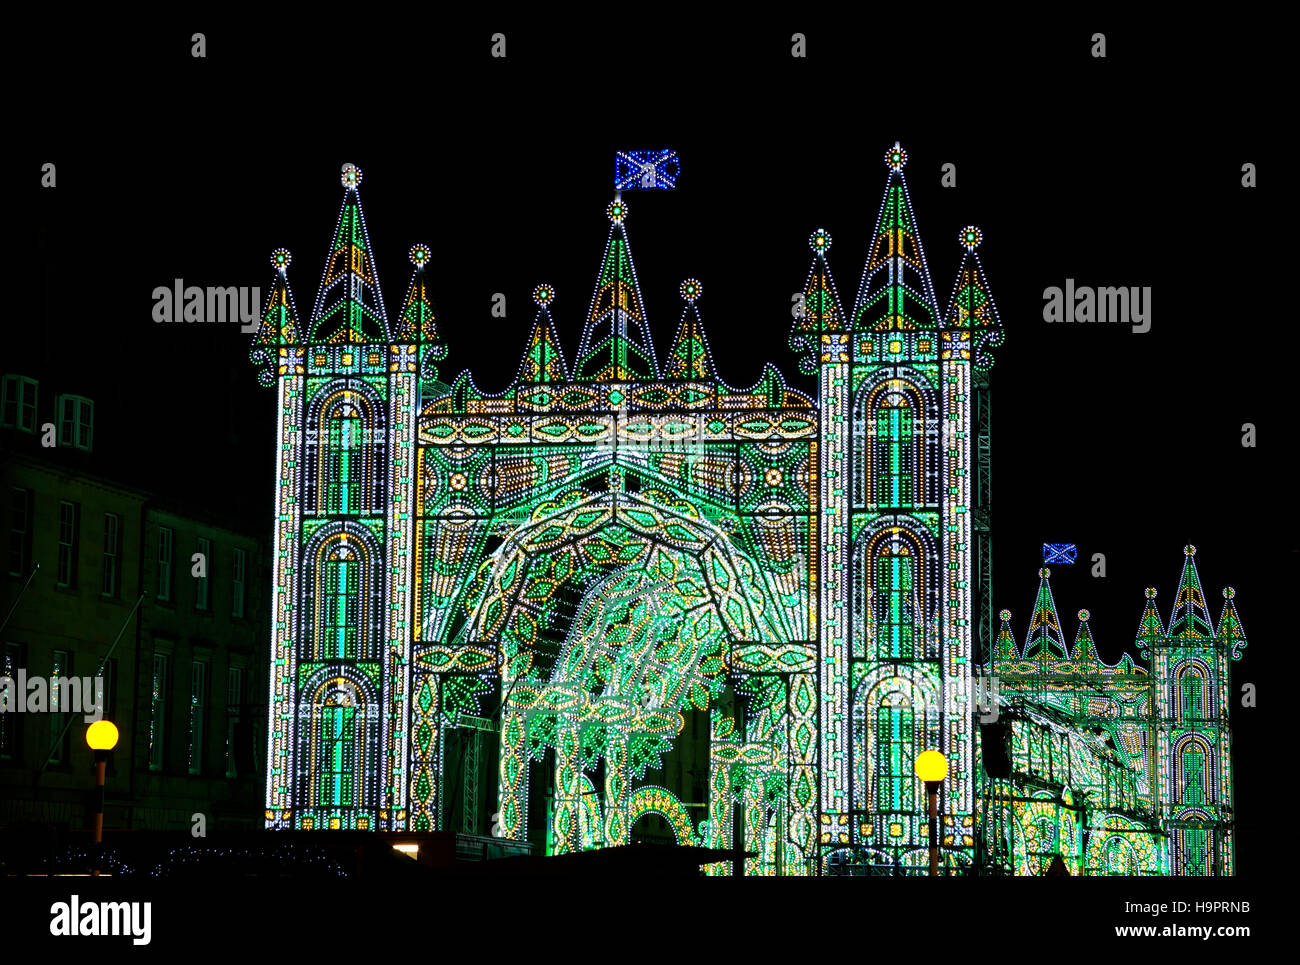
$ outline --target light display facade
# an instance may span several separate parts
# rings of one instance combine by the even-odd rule
[[[1232,873],[1226,663],[1245,643],[1230,598],[1215,636],[1192,567],[1167,631],[1150,606],[1142,637],[1153,670],[1098,665],[1083,623],[1073,655],[1064,646],[1045,577],[1030,641],[1020,650],[1005,619],[986,672],[1008,677],[999,700],[1009,728],[1010,777],[987,778],[972,687],[979,639],[995,642],[990,597],[988,374],[1004,333],[978,261],[979,229],[960,231],[963,259],[946,314],[935,296],[896,146],[886,154],[886,190],[857,297],[847,311],[830,274],[828,232],[811,235],[812,262],[789,340],[803,373],[816,377],[816,398],[790,386],[770,363],[755,386],[738,390],[719,379],[700,314],[701,282],[682,282],[683,315],[668,356],[660,365],[631,253],[621,190],[606,211],[610,230],[572,368],[551,315],[555,289],[535,287],[536,316],[514,384],[496,396],[479,391],[467,371],[446,382],[438,366],[447,357],[428,285],[429,248],[411,248],[412,278],[395,323],[387,317],[359,199],[361,171],[345,165],[343,205],[312,315],[301,321],[288,285],[289,252],[274,252],[275,283],[250,356],[279,405],[266,825],[271,829],[476,830],[480,786],[490,787],[492,834],[543,842],[552,854],[625,844],[646,814],[663,819],[677,843],[746,848],[746,875],[919,872],[929,864],[924,792],[911,767],[921,750],[942,750],[950,763],[941,798],[942,865],[951,872],[1039,873],[1058,854],[1075,874]],[[697,795],[654,779],[681,745],[689,716],[706,746]],[[677,157],[666,151],[636,162],[662,168],[648,188],[677,183]],[[619,162],[620,188],[638,186],[629,163]],[[1096,722],[1112,728],[1114,747],[1098,743]]]

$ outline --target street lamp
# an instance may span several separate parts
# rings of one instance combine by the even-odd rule
[[[86,742],[94,753],[96,788],[95,811],[93,817],[94,843],[97,848],[102,844],[102,837],[106,764],[109,754],[117,744],[119,736],[118,728],[110,721],[101,719],[92,723],[87,729]],[[92,875],[98,876],[100,872],[97,865],[92,871]]]
[[[947,773],[948,767],[946,759],[942,753],[936,750],[927,750],[918,755],[914,767],[914,772],[925,784],[928,799],[929,821],[929,852],[930,876],[937,876],[939,860],[938,821],[937,813],[939,788]]]

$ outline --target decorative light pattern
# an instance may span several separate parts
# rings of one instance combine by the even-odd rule
[[[468,721],[496,745],[493,833],[517,840],[545,837],[553,854],[627,843],[644,814],[663,816],[678,842],[746,848],[745,874],[820,874],[854,864],[900,873],[925,869],[930,831],[912,762],[923,749],[946,754],[940,849],[945,870],[1040,873],[1055,855],[1080,874],[1232,871],[1226,667],[1247,645],[1229,589],[1217,630],[1211,625],[1190,548],[1167,631],[1149,594],[1137,641],[1150,673],[1126,657],[1113,666],[1100,663],[1084,609],[1068,648],[1044,570],[1023,650],[1004,609],[996,638],[987,599],[987,377],[1004,332],[977,257],[980,229],[962,229],[959,272],[947,313],[935,300],[896,145],[887,155],[886,189],[853,311],[845,311],[828,266],[829,232],[811,234],[812,265],[795,305],[789,344],[818,386],[816,400],[788,385],[772,364],[749,389],[722,382],[699,313],[701,282],[682,281],[683,317],[660,369],[628,241],[621,194],[606,209],[611,225],[573,368],[566,364],[550,284],[533,288],[536,313],[514,384],[496,395],[481,392],[467,371],[445,382],[437,367],[447,356],[430,290],[432,248],[411,247],[412,281],[390,326],[359,201],[360,170],[344,166],[344,199],[309,325],[301,325],[289,287],[287,249],[272,254],[275,281],[250,354],[263,384],[277,386],[279,408],[266,826],[434,831],[461,826],[448,807],[465,761],[447,752],[447,730]],[[988,778],[972,692],[976,607],[991,651],[983,667],[1008,684],[995,701],[1007,719],[1013,778]],[[676,753],[688,722],[708,719],[705,800],[683,798],[646,777]],[[679,164],[673,152],[625,152],[617,164],[617,189],[674,185]],[[552,798],[528,780],[534,763],[550,759]]]
[[[1225,607],[1216,630],[1208,613],[1194,561],[1195,546],[1184,547],[1184,564],[1173,612],[1166,628],[1156,609],[1157,590],[1148,587],[1136,642],[1148,669],[1125,653],[1115,665],[1101,662],[1089,625],[1090,611],[1080,608],[1074,646],[1067,649],[1049,584],[1050,572],[1044,567],[1025,648],[1016,644],[1009,611],[1002,611],[1003,628],[988,668],[1000,684],[1002,714],[1014,718],[1013,770],[1050,779],[1088,800],[1083,815],[1091,831],[1087,852],[1076,856],[1085,874],[1150,874],[1229,875],[1233,874],[1230,735],[1228,728],[1229,666],[1246,643],[1230,589],[1224,591]],[[985,787],[980,809],[1006,812],[1006,805]],[[1017,857],[1019,873],[1038,873],[1029,847]],[[1051,821],[1063,820],[1064,810],[1051,810]],[[1028,845],[1042,842],[1024,829]]]

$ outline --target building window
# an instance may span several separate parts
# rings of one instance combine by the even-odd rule
[[[82,397],[69,395],[61,395],[58,400],[58,410],[60,414],[59,431],[59,444],[88,451],[92,450],[93,434],[93,401]]]
[[[911,707],[881,706],[876,711],[877,774],[879,793],[875,811],[906,812],[914,810],[914,722],[913,711]]]
[[[909,657],[913,655],[915,624],[915,593],[914,560],[907,547],[897,542],[884,547],[876,560],[877,630],[879,651],[882,656]]]
[[[245,590],[246,552],[242,549],[236,548],[233,553],[232,574],[232,616],[236,618],[243,618],[245,614]]]
[[[886,506],[901,506],[910,505],[914,502],[912,469],[914,443],[913,412],[906,404],[901,402],[896,406],[884,405],[876,413],[876,436],[881,458],[877,480],[877,503]]]
[[[210,608],[210,573],[213,562],[211,550],[211,543],[210,539],[199,537],[197,543],[197,552],[202,555],[203,565],[203,575],[195,578],[195,609],[205,611]]]
[[[104,517],[103,569],[102,588],[103,595],[111,597],[118,596],[120,589],[119,558],[120,550],[120,517],[114,514],[108,513]]]
[[[1203,680],[1199,673],[1191,669],[1183,671],[1180,688],[1181,706],[1181,720],[1199,720],[1205,718],[1203,699]]]
[[[165,759],[164,750],[167,704],[167,682],[168,658],[166,654],[155,653],[153,657],[150,723],[149,770],[162,772]]]
[[[340,401],[329,416],[329,456],[326,482],[328,490],[327,512],[346,514],[357,511],[359,493],[358,478],[361,462],[360,446],[362,421],[360,411],[347,401]]]
[[[1203,876],[1207,874],[1207,860],[1208,856],[1207,837],[1207,831],[1203,829],[1185,829],[1182,833],[1183,847],[1182,851],[1183,867],[1178,873],[1189,876]]]
[[[173,555],[174,535],[172,529],[160,526],[158,533],[158,584],[157,599],[166,602],[172,600],[173,578]]]
[[[1184,782],[1182,798],[1182,803],[1189,805],[1205,805],[1205,783],[1204,779],[1205,763],[1205,756],[1201,748],[1194,745],[1185,750],[1183,754],[1183,772]]]
[[[3,650],[3,663],[0,667],[0,674],[10,679],[4,698],[8,702],[5,713],[0,714],[0,760],[21,760],[22,753],[20,722],[25,715],[16,712],[17,701],[26,701],[26,695],[18,692],[16,680],[18,669],[23,666],[21,645],[13,643],[5,643]]]
[[[6,427],[12,427],[28,432],[34,432],[36,428],[37,396],[38,381],[17,375],[5,375],[3,382],[3,399],[0,405],[0,422]]]
[[[70,747],[71,728],[66,727],[68,713],[79,709],[66,706],[62,696],[71,697],[70,688],[68,693],[61,694],[60,678],[72,676],[72,654],[67,650],[54,650],[49,687],[50,728],[50,749],[48,758],[49,764],[61,764],[67,760]]]
[[[325,658],[357,659],[358,632],[356,611],[359,592],[359,563],[349,548],[340,545],[325,563],[325,604],[324,621],[325,641],[324,654]]]
[[[243,672],[242,668],[232,667],[228,669],[227,692],[226,774],[228,778],[237,778],[236,731],[240,718],[240,712],[242,700]]]
[[[75,587],[77,575],[77,549],[79,541],[79,504],[67,501],[60,501],[60,517],[57,574],[57,584],[62,587]]]
[[[207,663],[196,660],[192,665],[190,702],[188,768],[190,775],[202,774],[203,764],[203,753],[205,706],[205,693],[207,673]]]
[[[11,491],[10,509],[10,530],[8,572],[13,576],[26,576],[31,563],[32,517],[32,494],[30,490],[14,487]]]
[[[321,710],[322,757],[317,801],[322,806],[354,806],[356,753],[356,719],[357,707],[344,695],[331,695]]]

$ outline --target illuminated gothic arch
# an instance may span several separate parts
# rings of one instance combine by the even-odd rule
[[[866,508],[929,507],[938,506],[938,467],[936,462],[940,407],[938,393],[925,375],[908,366],[882,372],[876,380],[858,387],[853,400],[853,503]]]
[[[306,435],[306,478],[304,482],[304,511],[308,514],[375,514],[383,512],[386,474],[386,417],[380,392],[365,379],[341,380],[316,393],[308,404],[305,417]]]
[[[886,828],[891,820],[890,815],[913,814],[923,811],[923,792],[913,770],[916,756],[925,749],[941,749],[940,704],[936,685],[918,667],[887,665],[876,669],[856,687],[852,705],[853,738],[851,752],[854,780],[853,812],[859,816],[858,833],[875,824]]]
[[[553,836],[558,851],[577,849],[582,770],[597,760],[605,761],[604,841],[612,844],[625,842],[631,827],[630,742],[639,734],[671,739],[680,731],[680,708],[707,709],[726,686],[725,660],[731,646],[790,642],[782,611],[769,599],[753,562],[692,503],[666,492],[592,494],[576,489],[542,505],[482,565],[470,590],[470,618],[462,635],[467,646],[499,648],[503,710],[499,759],[501,830],[509,837],[522,837],[526,829],[527,761],[536,756],[537,736],[556,753],[556,806]],[[567,586],[582,594],[565,639],[550,663],[540,647]],[[775,737],[779,730],[770,714],[760,714],[753,731]]]
[[[355,668],[339,664],[327,664],[320,667],[305,680],[298,709],[299,759],[302,765],[296,778],[300,799],[312,807],[372,807],[378,805],[379,697],[375,683]]]
[[[1198,733],[1189,733],[1175,741],[1170,751],[1173,776],[1174,803],[1196,807],[1218,803],[1218,780],[1217,761],[1213,746],[1205,735]]]
[[[893,515],[879,518],[866,526],[854,541],[852,556],[852,601],[854,625],[864,629],[855,638],[854,655],[858,657],[898,658],[938,657],[938,544],[928,527],[920,520],[908,515]]]
[[[1168,705],[1174,709],[1178,720],[1203,721],[1211,718],[1212,702],[1217,690],[1212,672],[1206,660],[1196,657],[1185,657],[1174,664],[1170,669]]]

